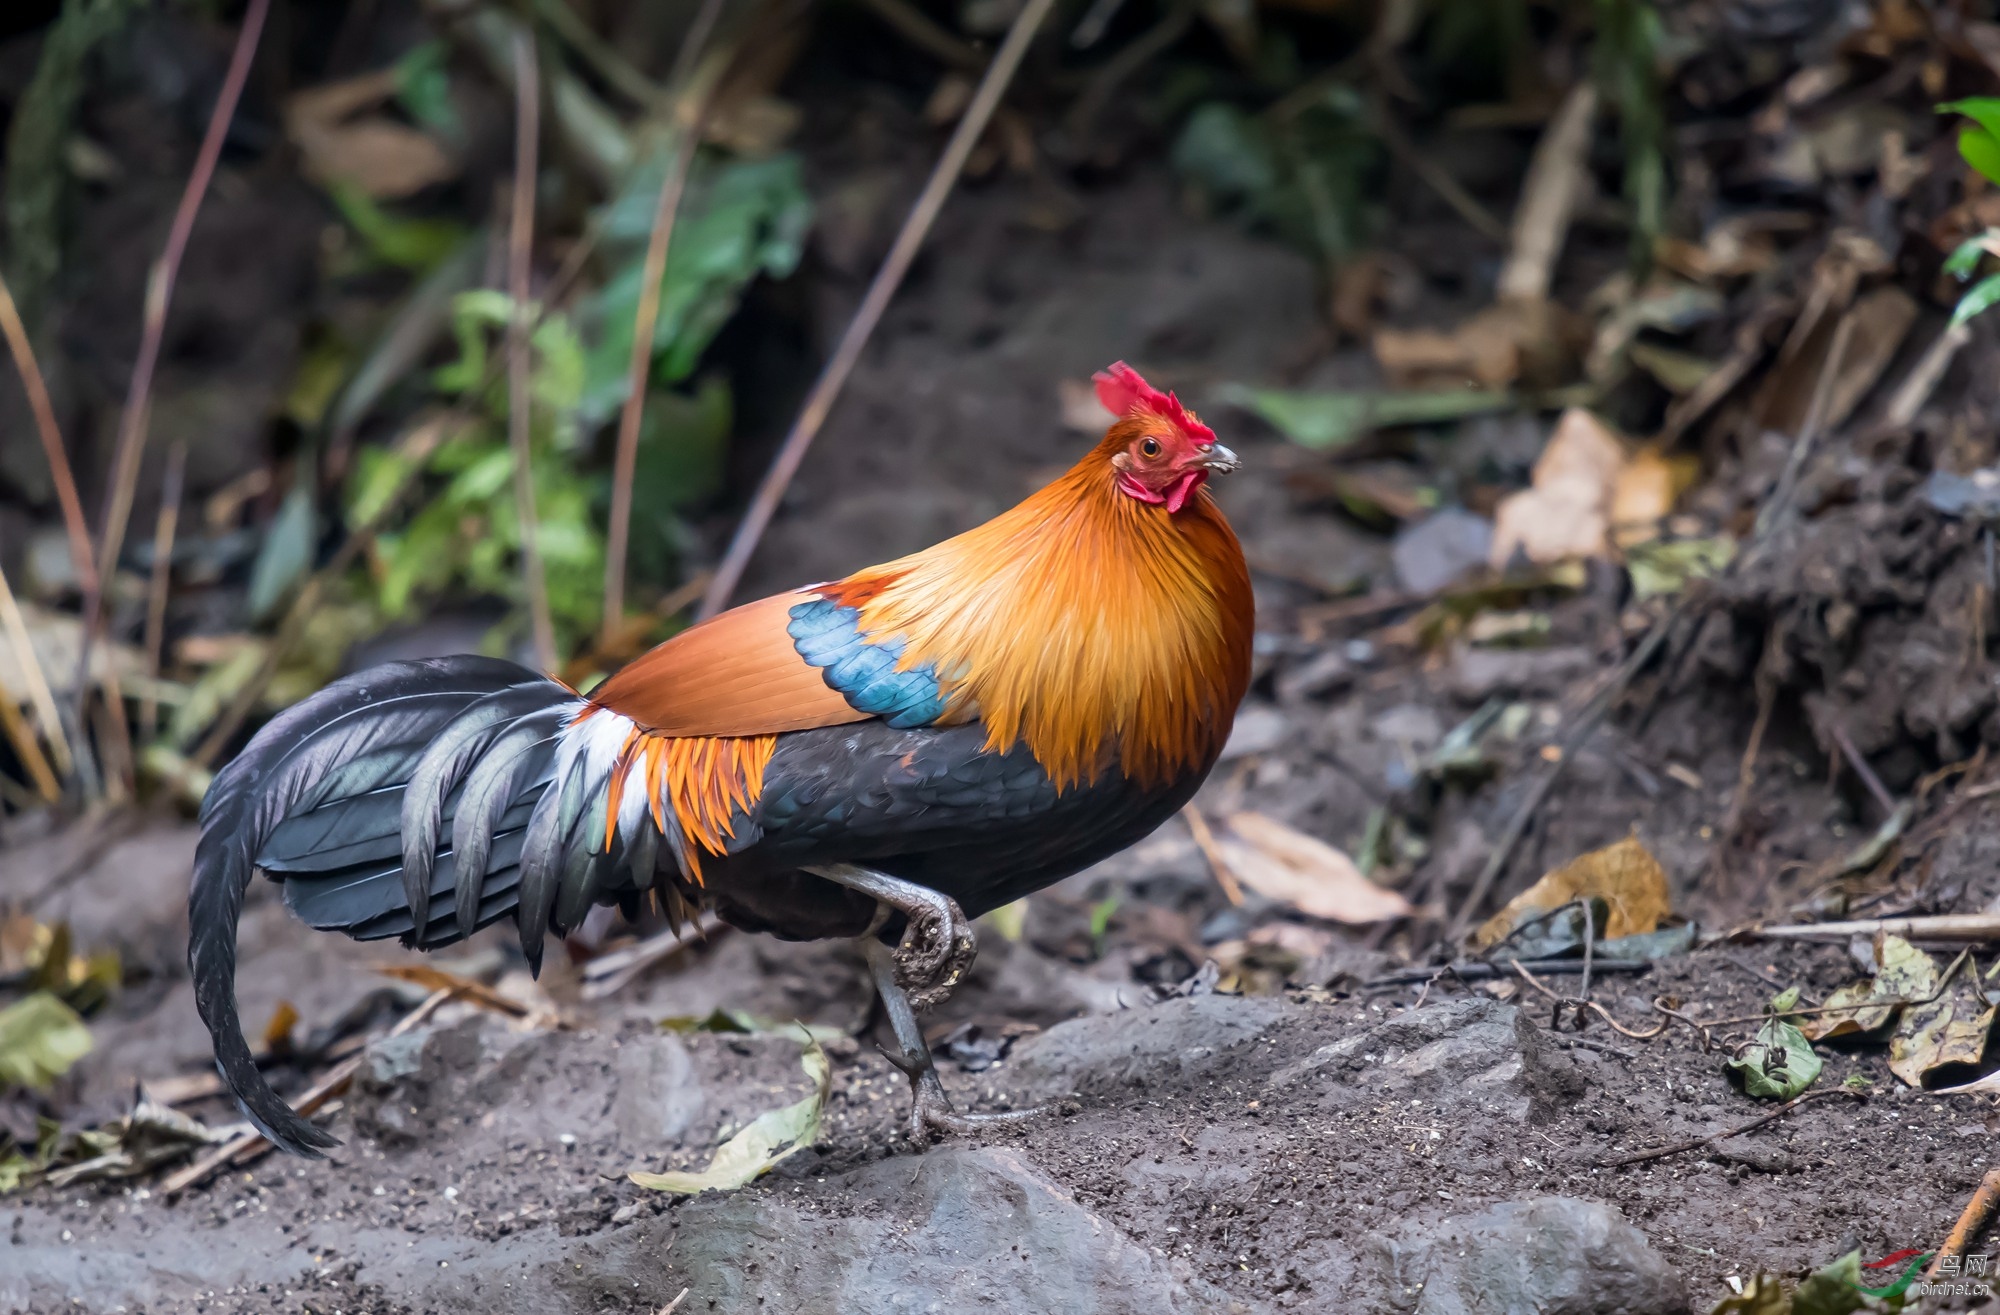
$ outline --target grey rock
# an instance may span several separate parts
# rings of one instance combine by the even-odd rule
[[[1471,572],[1485,567],[1491,549],[1494,531],[1489,519],[1462,508],[1448,507],[1398,532],[1392,552],[1392,560],[1401,588],[1414,593],[1431,593],[1452,585]]]
[[[1563,647],[1535,650],[1508,650],[1503,649],[1461,648],[1445,677],[1452,696],[1472,704],[1497,696],[1551,696],[1563,692],[1578,678],[1596,669],[1596,660],[1588,650],[1580,647]]]
[[[1318,1090],[1329,1107],[1393,1098],[1423,1100],[1440,1109],[1456,1108],[1516,1122],[1550,1114],[1579,1097],[1585,1084],[1570,1056],[1548,1043],[1539,1028],[1518,1009],[1482,997],[1433,1005],[1406,1013],[1322,1047],[1273,1074],[1268,1084],[1273,1091]]]
[[[1289,705],[1337,691],[1351,684],[1355,675],[1356,664],[1343,649],[1328,649],[1314,655],[1282,672],[1276,679],[1275,686],[1280,702]]]
[[[1267,704],[1245,704],[1238,712],[1230,735],[1220,757],[1224,761],[1271,752],[1280,746],[1289,737],[1291,726],[1285,714]]]
[[[1062,1023],[1017,1047],[1004,1065],[994,1071],[1011,1087],[1023,1087],[1031,1100],[1044,1100],[1068,1094],[1186,1078],[1220,1066],[1228,1053],[1250,1043],[1285,1020],[1306,1015],[1310,1008],[1278,999],[1208,995]]]
[[[780,1310],[803,1315],[914,1315],[919,1312],[1042,1311],[1078,1315],[1173,1315],[1178,1312],[1249,1311],[1078,1204],[1069,1193],[1010,1150],[946,1148],[920,1157],[883,1160],[843,1176],[856,1208],[837,1218],[817,1210],[807,1196],[780,1191],[698,1197],[679,1209],[671,1259],[691,1287],[686,1309],[723,1311]],[[657,1267],[665,1225],[653,1220],[627,1229],[619,1248]]]
[[[1377,1315],[1515,1315],[1680,1315],[1690,1307],[1682,1281],[1641,1234],[1616,1209],[1599,1202],[1549,1197],[1499,1204],[1476,1214],[1452,1218],[1408,1236],[1374,1238],[1373,1249],[1382,1274]]]
[[[685,1045],[672,1034],[627,1038],[620,1047],[614,1065],[616,1092],[610,1114],[622,1144],[646,1148],[675,1142],[691,1130],[705,1109],[704,1087]]]

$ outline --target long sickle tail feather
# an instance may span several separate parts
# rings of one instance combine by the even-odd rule
[[[199,1011],[213,1039],[219,1071],[249,1118],[274,1144],[297,1155],[318,1156],[336,1141],[296,1115],[267,1084],[244,1037],[236,997],[236,931],[246,890],[258,871],[283,883],[286,903],[306,924],[366,940],[396,936],[422,950],[450,944],[501,918],[514,917],[530,967],[539,970],[544,934],[574,927],[594,903],[633,908],[656,880],[656,862],[684,860],[688,842],[659,755],[635,752],[641,733],[623,716],[587,707],[566,688],[506,661],[464,657],[385,665],[337,682],[274,719],[218,776],[205,802],[191,894],[189,962]],[[698,793],[734,801],[755,798],[734,775]],[[691,757],[699,773],[736,760],[718,751]]]

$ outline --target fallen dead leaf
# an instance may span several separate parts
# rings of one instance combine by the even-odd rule
[[[1910,1087],[1921,1088],[1941,1074],[1955,1070],[1976,1071],[1983,1059],[1997,1009],[1986,1001],[1973,973],[1960,972],[1940,998],[1927,1004],[1907,1006],[1890,1042],[1889,1069]]]
[[[348,182],[378,201],[406,197],[457,175],[457,164],[429,134],[380,114],[367,113],[387,101],[397,90],[397,75],[392,69],[301,90],[287,100],[283,113],[287,136],[300,152],[304,173],[322,187]]]
[[[1607,939],[1651,933],[1672,910],[1666,874],[1658,861],[1635,835],[1614,844],[1582,855],[1548,873],[1473,933],[1473,946],[1481,949],[1498,943],[1528,916],[1560,908],[1580,899],[1604,899],[1609,911],[1602,935]]]
[[[1510,495],[1497,507],[1491,561],[1496,569],[1505,569],[1519,552],[1536,565],[1611,554],[1611,515],[1619,476],[1626,463],[1624,447],[1617,436],[1591,412],[1575,406],[1564,412],[1533,469],[1531,488]]]
[[[1375,884],[1362,874],[1351,858],[1329,845],[1261,813],[1240,810],[1225,819],[1225,829],[1215,835],[1216,846],[1233,874],[1244,886],[1313,916],[1350,924],[1365,924],[1406,916],[1413,910],[1403,895]]]
[[[1871,979],[1842,986],[1825,1000],[1826,1012],[1805,1017],[1799,1027],[1810,1040],[1818,1041],[1830,1038],[1874,1032],[1889,1024],[1901,1002],[1926,998],[1937,991],[1938,970],[1933,958],[1898,936],[1879,936],[1873,945],[1877,974]]]
[[[1396,386],[1405,388],[1454,384],[1500,389],[1524,377],[1541,381],[1554,375],[1568,350],[1559,312],[1546,302],[1505,302],[1479,310],[1451,331],[1376,329],[1370,342],[1378,363]]]
[[[791,1155],[813,1144],[819,1137],[823,1113],[830,1091],[830,1065],[819,1042],[808,1039],[802,1051],[801,1064],[816,1090],[800,1101],[762,1114],[718,1148],[708,1167],[700,1172],[630,1173],[627,1178],[640,1187],[687,1195],[709,1190],[732,1190],[745,1185]]]
[[[38,1089],[47,1086],[93,1049],[93,1040],[88,1028],[79,1015],[52,992],[39,990],[0,1010],[0,1087],[15,1086]]]

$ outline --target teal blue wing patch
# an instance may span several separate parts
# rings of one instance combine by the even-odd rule
[[[925,663],[905,672],[895,669],[907,646],[901,636],[872,641],[859,627],[859,610],[816,597],[790,608],[787,631],[802,659],[822,672],[825,681],[857,710],[879,718],[892,728],[907,729],[931,725],[944,713],[945,701],[933,663]]]

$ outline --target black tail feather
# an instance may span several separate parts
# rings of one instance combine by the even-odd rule
[[[343,792],[362,793],[396,775],[397,752],[412,765],[439,728],[458,716],[468,702],[535,678],[518,665],[491,659],[466,657],[388,664],[335,683],[277,717],[217,777],[205,801],[189,904],[191,925],[189,959],[198,1010],[211,1035],[221,1075],[250,1120],[276,1145],[294,1154],[317,1157],[337,1141],[293,1112],[265,1081],[243,1035],[235,992],[237,923],[260,850],[275,828],[303,802],[332,798],[328,783],[337,779]]]

